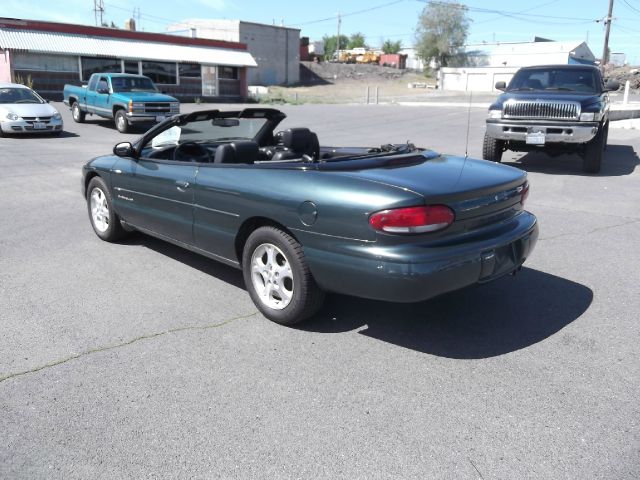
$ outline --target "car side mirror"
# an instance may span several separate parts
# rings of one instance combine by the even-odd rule
[[[605,87],[605,91],[617,91],[620,87],[620,83],[617,81],[613,80],[609,80],[606,84]]]
[[[135,157],[135,151],[132,144],[129,142],[122,142],[114,145],[113,151],[114,155],[121,157]]]
[[[499,81],[495,83],[495,89],[503,91],[507,90],[506,89],[506,82],[502,81]]]

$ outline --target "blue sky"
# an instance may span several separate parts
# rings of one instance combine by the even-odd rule
[[[273,0],[182,0],[176,3],[153,0],[103,0],[105,5],[104,19],[119,26],[139,8],[141,28],[146,31],[163,32],[170,23],[192,18],[218,18],[237,19],[270,24],[274,23],[301,28],[301,35],[316,39],[336,33],[338,11],[342,16],[341,34],[364,33],[370,45],[379,45],[382,39],[401,40],[404,46],[411,46],[418,16],[427,3],[423,0],[357,0],[343,1],[331,0],[300,2]],[[469,43],[474,44],[530,40],[535,35],[562,41],[576,40],[587,41],[594,54],[599,57],[602,53],[604,38],[604,24],[601,20],[607,15],[608,0],[510,0],[466,0],[461,3],[469,7],[470,27]],[[94,25],[93,0],[1,0],[0,16]],[[628,62],[640,64],[640,0],[615,0],[610,45],[612,52],[626,52]]]

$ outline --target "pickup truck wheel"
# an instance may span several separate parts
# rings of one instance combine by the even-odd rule
[[[121,224],[118,215],[115,213],[112,200],[107,187],[103,179],[99,177],[94,177],[90,182],[88,187],[86,196],[88,212],[91,224],[95,232],[101,239],[109,242],[113,242],[123,237],[126,233]]]
[[[291,325],[306,319],[316,313],[322,305],[325,293],[317,286],[306,262],[302,247],[293,237],[275,227],[262,227],[255,230],[248,238],[243,251],[243,273],[245,284],[253,302],[265,317],[279,324]]]
[[[86,113],[81,110],[79,105],[78,102],[73,102],[72,107],[71,106],[73,120],[77,123],[83,123],[85,120]]]
[[[117,110],[115,116],[115,125],[117,130],[121,133],[127,133],[129,130],[129,123],[126,117],[125,110]]]
[[[595,137],[586,144],[583,159],[583,171],[587,173],[598,173],[601,168],[601,164],[605,143],[605,127],[600,127]]]
[[[483,144],[483,159],[495,162],[501,162],[502,154],[504,150],[504,141],[491,137],[485,132]]]

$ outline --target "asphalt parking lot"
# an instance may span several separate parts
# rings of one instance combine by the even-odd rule
[[[491,479],[637,479],[640,475],[640,179],[638,131],[612,128],[601,174],[583,175],[579,157],[506,153],[504,162],[529,171],[531,189],[527,208],[538,216],[541,235],[535,252],[518,275],[414,305],[397,305],[332,295],[318,316],[295,329],[274,325],[257,312],[244,288],[241,272],[139,234],[118,245],[100,241],[90,227],[80,188],[80,166],[94,156],[109,152],[115,143],[137,137],[119,134],[108,121],[96,120],[74,125],[67,108],[59,104],[67,132],[61,137],[0,137],[0,456],[0,479],[164,478]],[[325,145],[373,145],[408,141],[448,153],[464,154],[467,135],[469,155],[480,157],[485,113],[482,108],[324,105],[282,106],[289,117],[282,126],[309,126]]]

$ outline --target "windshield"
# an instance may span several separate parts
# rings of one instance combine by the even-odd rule
[[[582,68],[537,68],[532,69],[524,69],[517,72],[509,84],[508,91],[519,90],[551,90],[568,91],[590,93],[598,93],[600,91],[595,73],[592,69]]]
[[[27,88],[2,88],[0,91],[0,104],[32,103],[39,104],[45,103],[43,99],[38,96],[35,92]]]
[[[236,140],[252,140],[267,122],[267,118],[209,118],[190,122],[186,124],[178,126],[174,126],[156,135],[151,141],[151,147],[160,147],[164,145],[179,144],[187,142],[206,143],[211,143],[226,142]]]
[[[158,92],[151,80],[145,77],[111,77],[112,88],[114,92],[130,92],[143,91]]]

